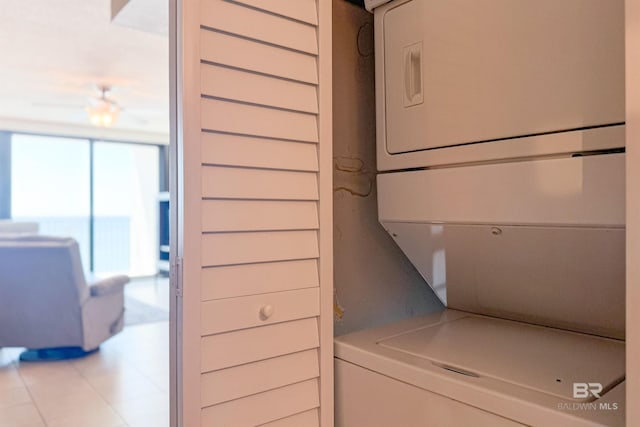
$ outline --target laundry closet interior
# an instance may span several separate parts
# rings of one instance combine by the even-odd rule
[[[514,426],[518,425],[625,426],[625,6],[623,1],[573,0],[554,1],[464,0],[366,0],[366,9],[342,0],[333,0],[333,143],[335,420],[336,426]]]

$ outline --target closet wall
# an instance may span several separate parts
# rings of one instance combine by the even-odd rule
[[[375,133],[374,65],[373,38],[373,15],[345,0],[333,0],[333,124],[334,209],[335,333],[338,335],[441,309],[441,305],[431,290],[379,223],[377,217]]]

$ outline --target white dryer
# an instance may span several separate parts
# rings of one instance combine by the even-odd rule
[[[336,338],[336,424],[344,427],[429,426],[620,426],[624,425],[625,330],[624,47],[624,1],[574,0],[515,1],[511,0],[397,0],[375,8],[378,178],[379,220],[447,308],[442,312]]]

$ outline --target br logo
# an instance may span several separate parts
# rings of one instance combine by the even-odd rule
[[[600,398],[600,393],[602,392],[603,388],[602,384],[598,383],[573,383],[573,398],[579,399],[588,398],[592,396],[596,398]]]

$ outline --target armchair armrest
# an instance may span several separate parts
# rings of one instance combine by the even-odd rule
[[[128,276],[124,275],[120,275],[107,278],[94,283],[89,286],[91,296],[96,297],[122,292],[125,284],[127,284],[130,280]]]

